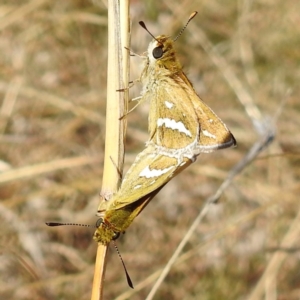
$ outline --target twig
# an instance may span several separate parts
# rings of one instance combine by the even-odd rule
[[[103,174],[102,189],[101,193],[106,195],[115,192],[120,182],[120,177],[118,172],[122,172],[124,159],[124,143],[126,124],[126,120],[120,120],[120,117],[126,113],[125,108],[126,91],[121,93],[116,90],[127,86],[128,60],[122,60],[122,52],[128,55],[127,52],[123,52],[123,47],[129,47],[128,42],[128,2],[122,1],[122,5],[127,5],[120,8],[120,1],[108,1],[108,58],[107,81],[106,131],[105,147],[104,168]],[[104,278],[106,265],[107,246],[98,244],[92,292],[91,300],[103,299]],[[121,40],[121,28],[126,27],[122,31],[123,36]],[[111,162],[114,161],[118,168]],[[124,24],[120,25],[121,20]],[[119,14],[123,14],[122,18]]]

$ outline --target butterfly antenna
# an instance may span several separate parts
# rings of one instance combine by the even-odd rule
[[[160,43],[155,37],[147,28],[144,22],[143,21],[139,21],[140,26],[144,28],[150,35],[152,37],[159,43]]]
[[[97,228],[96,227],[95,225],[82,224],[76,223],[69,223],[53,222],[46,222],[45,224],[48,226],[52,227],[59,226],[74,226],[89,227],[93,227]]]
[[[190,16],[186,24],[181,30],[178,34],[174,39],[174,42],[180,37],[190,22],[198,13],[197,11],[194,11]]]
[[[133,289],[134,289],[133,284],[127,270],[124,262],[117,246],[114,240],[113,239],[113,243],[115,248],[122,263],[126,276],[127,282],[130,288],[131,287]]]

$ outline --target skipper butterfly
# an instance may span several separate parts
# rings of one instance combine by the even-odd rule
[[[149,127],[150,137],[145,149],[138,156],[126,174],[119,190],[109,201],[103,201],[98,208],[98,214],[101,218],[101,222],[94,235],[95,240],[103,244],[107,244],[125,231],[135,218],[161,189],[173,178],[196,160],[197,156],[203,152],[210,152],[236,145],[235,139],[224,123],[197,95],[191,83],[183,72],[182,67],[177,58],[174,48],[174,42],[183,31],[189,22],[196,14],[196,12],[191,15],[186,25],[174,40],[164,35],[157,36],[149,45],[143,71],[139,80],[144,84],[140,101],[150,100]],[[143,22],[139,23],[152,35],[147,29]]]

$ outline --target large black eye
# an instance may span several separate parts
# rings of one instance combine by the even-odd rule
[[[120,234],[120,232],[114,232],[114,234],[112,238],[112,240],[115,240],[119,238]]]
[[[152,53],[154,58],[157,59],[162,57],[163,55],[163,51],[162,47],[157,47],[155,48],[154,48]]]
[[[96,222],[96,228],[99,228],[102,223],[103,223],[103,219],[101,218],[99,218]]]

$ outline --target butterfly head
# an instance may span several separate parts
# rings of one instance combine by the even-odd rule
[[[179,61],[178,61],[174,47],[174,41],[170,38],[164,35],[160,35],[155,38],[149,45],[147,51],[148,63],[150,67],[155,67],[167,69],[173,72],[176,71],[181,70],[182,68]]]

